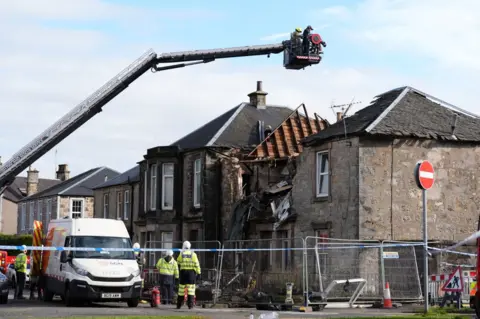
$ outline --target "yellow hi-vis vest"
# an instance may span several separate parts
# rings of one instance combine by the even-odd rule
[[[168,262],[166,261],[164,257],[159,259],[156,265],[156,267],[161,275],[168,275],[173,276],[177,279],[179,278],[179,274],[178,265],[174,258],[172,256],[172,259]]]
[[[16,257],[14,267],[17,272],[21,272],[26,273],[27,271],[27,257],[25,253],[21,253]]]
[[[201,270],[198,258],[195,252],[188,250],[184,250],[186,251],[182,251],[177,259],[177,261],[180,271],[183,270],[194,270],[197,275],[201,274]]]

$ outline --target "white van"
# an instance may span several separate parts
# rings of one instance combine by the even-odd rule
[[[95,301],[100,302],[122,301],[127,303],[129,307],[137,307],[139,303],[141,290],[141,282],[140,271],[134,255],[133,251],[44,251],[43,258],[43,266],[45,279],[44,300],[51,301],[55,295],[61,296],[67,306],[83,302]],[[132,248],[132,244],[127,230],[123,222],[119,220],[95,218],[80,218],[76,219],[60,219],[54,220],[49,223],[45,246],[62,247],[119,248]]]

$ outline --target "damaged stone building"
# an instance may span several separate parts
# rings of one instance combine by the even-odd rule
[[[306,108],[296,109],[268,104],[266,100],[267,92],[262,91],[262,84],[259,80],[256,92],[249,93],[250,101],[241,103],[213,120],[168,146],[160,146],[149,149],[140,163],[139,215],[135,223],[141,235],[143,245],[159,248],[179,247],[182,240],[189,240],[195,248],[220,248],[218,242],[245,238],[243,234],[243,222],[246,218],[262,220],[269,223],[268,226],[256,228],[251,232],[258,233],[266,229],[271,235],[273,224],[270,200],[263,202],[263,195],[275,197],[278,192],[285,196],[291,187],[291,180],[294,169],[292,159],[301,153],[302,148],[298,141],[325,128],[329,123],[315,115],[310,119],[306,113]],[[256,197],[258,213],[248,216],[239,206],[254,202],[253,197]],[[216,259],[203,256],[205,267],[215,267]],[[156,257],[152,256],[148,262],[152,265]],[[231,223],[238,218],[238,222]]]
[[[304,140],[304,150],[299,158],[292,192],[293,206],[296,213],[295,232],[301,236],[321,236],[353,240],[397,240],[418,241],[422,239],[422,194],[415,184],[413,174],[416,161],[428,159],[435,167],[435,185],[428,193],[428,230],[429,240],[451,241],[466,237],[477,230],[479,199],[477,195],[480,170],[478,164],[480,157],[480,118],[472,114],[410,87],[401,87],[376,96],[370,105]],[[323,275],[333,279],[364,277],[371,283],[381,283],[379,269],[379,250],[359,250],[355,252],[342,250],[324,252]],[[422,273],[422,263],[418,263],[419,271],[414,260],[423,255],[411,248],[389,248],[399,253],[399,259],[385,260],[386,280],[398,286],[392,286],[392,296],[401,289],[405,295],[419,290],[418,273]],[[438,269],[438,260],[431,258],[429,273],[435,273]],[[371,293],[381,293],[381,287],[368,287]],[[411,269],[412,277],[405,275],[406,270]],[[313,273],[316,267],[309,263]]]

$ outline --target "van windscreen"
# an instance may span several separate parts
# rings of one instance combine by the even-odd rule
[[[111,237],[95,236],[72,236],[71,247],[105,248],[118,248],[131,249],[132,245],[131,240],[128,238]],[[133,251],[73,251],[73,258],[105,259],[135,259]]]

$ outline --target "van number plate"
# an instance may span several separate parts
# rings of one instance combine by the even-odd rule
[[[121,294],[119,293],[104,293],[100,296],[103,298],[121,298]]]

